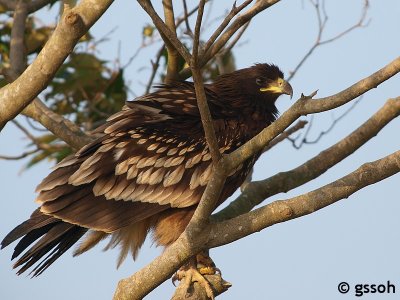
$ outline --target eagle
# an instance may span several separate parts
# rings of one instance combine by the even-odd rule
[[[156,245],[167,247],[173,243],[185,229],[193,214],[211,177],[212,161],[202,125],[193,82],[178,81],[157,86],[154,92],[146,94],[126,103],[122,110],[108,118],[105,123],[91,133],[97,138],[57,164],[52,172],[38,185],[36,202],[40,205],[27,220],[12,230],[1,242],[1,249],[19,239],[11,259],[18,258],[13,267],[18,269],[18,275],[31,268],[32,277],[39,275],[72,246],[78,244],[73,255],[82,254],[103,240],[109,238],[106,249],[120,246],[119,266],[130,252],[134,258],[150,232]],[[214,127],[220,153],[228,154],[247,142],[275,120],[278,114],[275,102],[281,94],[293,95],[292,86],[285,80],[282,71],[274,64],[258,64],[217,77],[213,83],[205,84],[204,88]],[[226,200],[243,182],[261,153],[256,153],[228,176],[217,203],[216,207]]]

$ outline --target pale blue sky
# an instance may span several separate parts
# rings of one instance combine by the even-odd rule
[[[385,283],[389,280],[396,285],[396,293],[400,293],[399,257],[400,249],[399,219],[400,203],[396,189],[400,182],[400,174],[385,181],[365,189],[347,199],[311,215],[269,228],[232,244],[212,250],[211,255],[227,280],[233,283],[233,288],[218,299],[345,299],[355,298],[353,288],[347,296],[339,294],[336,287],[340,281],[348,281],[352,288],[358,283]],[[379,1],[373,0],[368,14],[370,22],[367,28],[357,30],[334,43],[320,47],[292,81],[295,99],[302,93],[307,94],[318,89],[318,96],[326,96],[335,93],[384,66],[400,54],[400,2],[395,0]],[[72,258],[70,251],[65,254],[39,278],[31,279],[25,275],[16,276],[10,262],[12,246],[0,252],[0,299],[14,300],[25,299],[110,299],[118,280],[131,274],[152,260],[161,250],[146,242],[136,263],[129,259],[116,271],[117,250],[102,252],[100,246],[77,258]],[[283,1],[254,19],[243,40],[245,43],[235,50],[237,67],[242,68],[257,62],[271,62],[279,65],[286,74],[292,69],[313,43],[317,29],[313,10],[307,1]],[[307,145],[297,151],[286,142],[267,153],[258,161],[255,173],[255,179],[265,178],[277,172],[293,168],[339,140],[363,122],[389,99],[400,95],[400,80],[399,75],[368,93],[353,111],[316,145]],[[51,164],[43,163],[20,174],[25,161],[16,162],[0,161],[0,178],[2,193],[0,204],[0,238],[4,237],[13,228],[28,217],[36,207],[34,188],[49,171]],[[135,1],[117,1],[91,32],[97,36],[102,36],[113,28],[117,28],[106,47],[101,47],[101,56],[115,58],[120,42],[122,64],[126,63],[140,42],[141,25],[148,19],[141,11]],[[396,119],[375,138],[346,160],[310,184],[285,194],[278,195],[268,200],[288,198],[321,186],[354,170],[364,162],[378,159],[399,149],[400,143],[398,136],[400,120]],[[363,0],[327,0],[327,10],[330,17],[326,33],[328,37],[346,28],[358,19]],[[27,142],[13,125],[9,123],[0,136],[0,154],[20,154]],[[139,83],[147,71],[137,71],[152,55],[151,51],[146,51],[126,70],[134,91],[138,95],[144,90]],[[175,287],[168,280],[145,299],[169,299]],[[328,127],[331,119],[331,112],[315,117],[314,135]],[[278,104],[282,112],[292,103],[287,97],[282,97]],[[367,299],[397,299],[396,295],[370,295]],[[44,12],[40,15],[47,17],[50,13]]]

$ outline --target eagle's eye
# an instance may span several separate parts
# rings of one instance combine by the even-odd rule
[[[260,86],[264,85],[263,84],[263,81],[265,81],[261,78],[256,78],[256,84]]]

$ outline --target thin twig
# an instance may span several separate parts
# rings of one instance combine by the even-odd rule
[[[157,53],[155,61],[151,61],[152,68],[152,72],[150,76],[149,80],[147,84],[145,92],[146,94],[150,92],[151,87],[153,84],[155,76],[158,70],[160,64],[160,60],[165,49],[165,45],[163,45],[159,50]]]
[[[154,9],[150,1],[146,0],[138,0],[138,2],[146,12],[150,16],[153,21],[154,25],[156,26],[160,33],[164,35],[165,40],[168,40],[175,48],[185,60],[188,63],[190,63],[191,57],[190,53],[188,51],[173,32],[167,26]]]
[[[24,127],[16,120],[12,120],[11,122],[27,136],[32,142],[36,143],[36,138]]]
[[[239,14],[242,10],[250,4],[254,0],[248,0],[243,3],[240,6],[236,7],[236,3],[235,1],[229,13],[224,19],[223,21],[214,32],[206,43],[204,47],[204,50],[206,53],[215,42],[216,40],[226,28],[234,17]]]
[[[182,17],[177,18],[176,23],[176,27],[180,26],[183,22],[185,22],[186,19],[184,14]],[[196,6],[191,10],[187,13],[187,17],[189,18],[191,16],[195,13],[197,12],[199,5]],[[210,1],[211,0],[206,0],[206,3]]]
[[[334,115],[331,123],[327,129],[323,130],[319,133],[317,137],[312,140],[308,137],[311,129],[312,127],[312,120],[314,116],[313,114],[311,117],[310,125],[309,125],[299,144],[296,144],[296,140],[291,140],[292,144],[296,149],[300,149],[304,144],[315,144],[319,142],[323,136],[327,135],[327,134],[333,130],[336,125],[354,109],[360,102],[363,97],[363,95],[362,95],[350,105],[350,107],[338,117],[336,118],[335,119]]]
[[[222,56],[227,54],[227,53],[233,49],[233,48],[241,38],[248,27],[249,27],[250,23],[250,21],[243,26],[235,36],[233,40],[226,46],[223,49],[220,54],[217,55]]]
[[[0,155],[0,160],[19,160],[27,157],[40,151],[42,149],[38,148],[37,148],[32,150],[24,152],[22,154],[15,156]]]
[[[250,8],[244,13],[237,17],[226,29],[206,52],[200,57],[199,62],[200,69],[216,56],[232,37],[241,28],[247,23],[254,17],[261,12],[265,10],[275,4],[281,0],[259,0]],[[180,73],[180,78],[184,79],[190,77],[191,73],[191,68],[184,68]]]
[[[353,31],[358,28],[366,27],[368,23],[364,24],[366,19],[369,6],[369,0],[363,0],[365,1],[360,18],[356,23],[343,31],[330,38],[323,40],[322,39],[323,34],[325,30],[326,25],[328,21],[328,17],[327,13],[325,9],[325,1],[322,1],[322,5],[319,0],[315,1],[309,0],[315,9],[318,25],[318,30],[315,42],[314,43],[292,71],[287,79],[289,81],[293,79],[293,78],[299,70],[310,57],[318,47],[331,43],[339,39]]]
[[[184,14],[183,18],[186,28],[186,34],[190,35],[191,37],[193,34],[193,33],[190,27],[189,20],[189,16],[190,16],[188,11],[187,4],[186,0],[181,1],[183,2]]]

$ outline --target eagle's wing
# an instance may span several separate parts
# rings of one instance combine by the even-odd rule
[[[40,210],[44,213],[61,219],[66,222],[89,228],[106,232],[112,232],[132,223],[146,218],[170,207],[187,207],[198,203],[212,172],[211,157],[205,142],[196,104],[193,90],[183,92],[169,88],[168,92],[161,90],[129,104],[120,112],[109,118],[106,124],[100,128],[104,135],[82,149],[73,156],[67,158],[58,164],[53,172],[36,188],[39,193],[37,200],[41,205]]]

